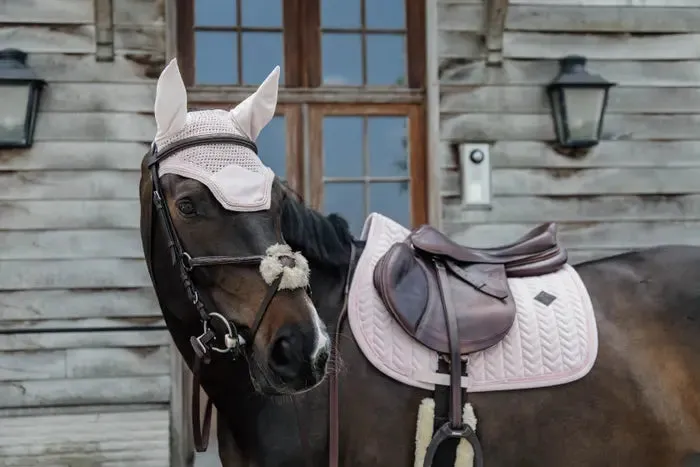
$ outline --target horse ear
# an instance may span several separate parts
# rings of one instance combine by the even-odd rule
[[[230,111],[232,118],[242,132],[252,141],[256,140],[260,132],[270,121],[273,117],[275,112],[277,102],[280,67],[276,66],[255,92]]]
[[[184,127],[186,122],[187,106],[187,95],[185,86],[179,71],[176,59],[173,59],[162,72],[158,80],[157,85],[154,110],[157,127],[156,139],[171,135]]]

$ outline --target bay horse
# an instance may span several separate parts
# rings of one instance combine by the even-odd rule
[[[339,392],[339,466],[349,467],[413,467],[418,406],[432,392],[404,385],[382,374],[365,358],[347,322],[339,329],[336,360],[327,361],[328,341],[346,303],[347,281],[366,245],[351,234],[346,221],[336,214],[324,215],[310,208],[276,176],[271,185],[268,209],[243,212],[225,209],[210,188],[200,181],[177,174],[152,175],[153,150],[144,158],[140,186],[142,242],[164,319],[178,349],[218,410],[219,452],[223,467],[328,466],[328,369],[337,371]],[[469,400],[479,413],[478,434],[488,466],[582,467],[587,466],[700,466],[700,247],[671,245],[645,249],[578,264],[574,267],[590,294],[600,341],[595,365],[585,377],[569,384],[534,389],[470,394]],[[239,329],[248,345],[236,359],[215,355],[201,367],[193,339],[203,333],[201,317],[185,287],[173,253],[188,251],[191,259],[261,257],[270,246],[282,241],[308,261],[309,281],[304,287],[280,291],[272,297],[258,335],[249,336],[270,285],[248,264],[212,261],[204,268],[188,268],[201,296],[211,297],[206,305]],[[186,125],[186,94],[176,69],[160,76],[155,118],[160,128],[174,125],[177,132]],[[154,219],[154,182],[162,188],[162,208],[172,220],[173,233]],[[251,141],[272,116],[269,105],[255,116]],[[259,89],[253,101],[271,92]],[[445,453],[456,445],[445,442]],[[180,250],[171,243],[176,234]]]

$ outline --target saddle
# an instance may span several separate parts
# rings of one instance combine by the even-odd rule
[[[516,307],[507,281],[508,277],[537,276],[558,271],[568,260],[567,251],[557,241],[557,227],[555,223],[545,223],[533,229],[512,243],[494,248],[476,248],[460,245],[429,225],[424,225],[411,232],[403,242],[395,243],[378,261],[373,273],[373,283],[383,304],[407,333],[423,345],[439,353],[450,364],[450,405],[449,420],[435,434],[426,452],[424,467],[429,467],[440,443],[449,438],[463,438],[469,441],[474,449],[476,467],[482,463],[480,443],[471,428],[462,422],[462,392],[460,381],[463,370],[463,357],[493,346],[505,337],[515,321]]]

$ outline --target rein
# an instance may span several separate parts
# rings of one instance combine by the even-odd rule
[[[245,339],[239,332],[235,324],[219,313],[208,311],[205,301],[211,305],[212,301],[207,299],[196,287],[191,274],[195,268],[225,265],[234,265],[243,267],[258,266],[268,257],[264,255],[246,256],[217,256],[191,257],[184,249],[178,237],[167,206],[158,174],[159,163],[169,156],[182,149],[205,144],[233,144],[247,148],[257,154],[257,146],[253,141],[230,134],[218,134],[206,136],[191,137],[175,142],[160,152],[154,142],[147,157],[147,164],[150,171],[153,188],[152,201],[156,209],[151,213],[151,225],[158,218],[165,234],[173,268],[177,269],[181,282],[190,301],[198,313],[203,332],[197,336],[190,336],[190,342],[195,354],[193,366],[192,416],[195,447],[198,452],[205,452],[208,446],[213,405],[212,400],[207,400],[203,421],[204,427],[200,423],[200,403],[199,396],[201,385],[201,365],[210,363],[213,353],[228,354],[234,359],[238,358],[244,350],[252,345],[270,304],[278,290],[283,277],[282,272],[270,282],[265,296],[259,306],[254,323]],[[155,238],[151,232],[149,263],[153,266],[154,252],[153,245]],[[283,259],[293,266],[295,261],[293,257],[282,254]],[[155,274],[151,275],[155,286]]]
[[[351,251],[345,283],[344,290],[344,298],[343,305],[336,324],[333,341],[331,349],[331,358],[330,360],[333,364],[329,376],[329,451],[328,467],[338,467],[339,461],[339,423],[340,419],[339,408],[338,366],[337,362],[339,349],[339,344],[341,329],[347,314],[349,290],[353,274],[353,268],[357,251],[355,245],[351,241]]]

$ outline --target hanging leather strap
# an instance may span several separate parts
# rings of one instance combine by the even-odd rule
[[[340,417],[339,410],[338,364],[337,360],[338,358],[340,335],[341,329],[347,314],[349,291],[354,263],[357,250],[354,244],[351,244],[351,251],[344,291],[344,300],[342,308],[336,324],[331,350],[331,367],[329,377],[329,456],[328,463],[329,467],[338,467],[339,463],[339,421]]]
[[[205,452],[208,448],[210,433],[213,404],[212,399],[207,396],[207,401],[204,415],[203,424],[200,424],[200,398],[201,386],[200,381],[201,359],[195,355],[193,373],[192,396],[191,402],[193,426],[193,434],[196,452]]]

